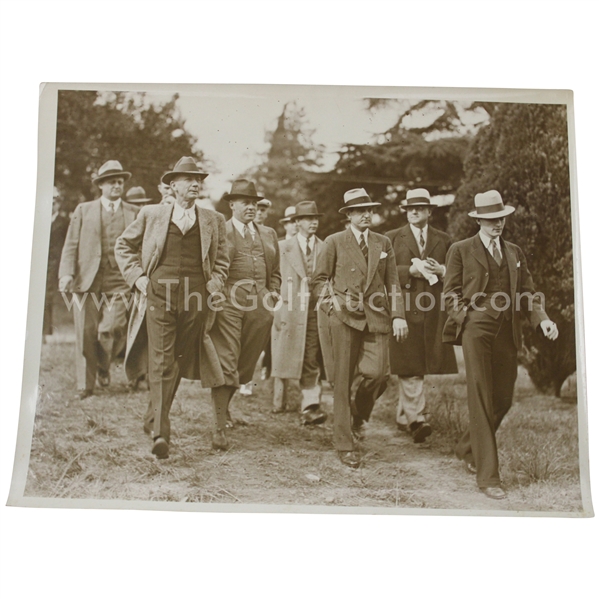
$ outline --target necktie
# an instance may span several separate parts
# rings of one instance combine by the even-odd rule
[[[307,257],[311,255],[312,251],[311,249],[308,241],[306,241],[306,252],[305,252]]]
[[[181,224],[182,224],[182,226],[181,230],[184,236],[188,231],[189,231],[192,226],[192,215],[191,210],[194,210],[192,209],[185,209],[184,212]]]
[[[248,238],[248,234],[253,239],[254,236],[252,231],[246,223],[244,226],[243,232],[244,230],[244,238]]]
[[[420,240],[419,238],[420,251],[421,257],[423,253],[425,248],[425,241],[423,231],[421,228],[420,233]]]
[[[492,255],[498,265],[501,265],[502,259],[499,249],[498,249],[496,240],[492,240],[491,243]]]
[[[359,245],[361,250],[366,260],[367,263],[368,261],[368,248],[365,241],[364,234],[362,233],[360,234]]]
[[[109,202],[111,203],[108,203],[109,212],[113,214],[115,213],[115,206],[113,202]]]

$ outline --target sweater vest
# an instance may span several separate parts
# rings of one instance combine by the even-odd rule
[[[238,286],[249,291],[255,286],[257,293],[266,288],[267,278],[266,264],[263,247],[259,234],[257,232],[253,237],[250,235],[244,238],[234,226],[234,233],[235,254],[230,264],[227,285],[231,286],[242,280],[248,280],[248,282]]]
[[[512,306],[506,309],[505,306],[511,302],[510,289],[510,284],[509,271],[506,257],[505,248],[502,248],[503,254],[501,265],[499,265],[487,250],[487,259],[489,271],[489,279],[485,291],[485,295],[477,305],[486,307],[486,312],[496,319],[503,313],[506,319],[511,319]]]

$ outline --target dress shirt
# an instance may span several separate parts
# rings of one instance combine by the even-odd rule
[[[368,236],[369,230],[368,228],[363,231],[360,231],[352,225],[350,225],[350,228],[355,237],[358,244],[359,246],[360,242],[360,236],[363,235],[366,246],[368,247]]]
[[[185,209],[179,204],[175,202],[171,220],[181,231],[184,234],[192,227],[196,220],[196,213],[194,204],[189,208]]]
[[[304,236],[300,233],[298,233],[297,238],[301,249],[305,256],[307,253],[307,247],[309,246],[312,254],[313,253],[315,244],[315,237],[311,236],[309,239]]]
[[[492,256],[493,254],[492,248],[491,244],[495,244],[499,251],[499,255],[503,258],[503,256],[499,237],[495,238],[490,237],[482,231],[479,231],[479,235],[485,247]]]
[[[428,238],[428,224],[421,229],[411,224],[410,223],[410,227],[415,238],[419,249],[421,248],[420,241],[420,235],[422,231],[424,239],[425,244],[422,250],[423,252],[426,245]]]
[[[115,201],[111,201],[103,196],[100,198],[103,206],[107,211],[112,212],[112,207],[114,207],[114,212],[119,209],[121,203],[121,199],[120,198]]]
[[[235,227],[241,235],[241,236],[245,238],[245,232],[244,230],[246,225],[237,219],[233,215],[231,221]],[[253,238],[257,231],[253,222],[251,220],[247,225],[251,232]]]

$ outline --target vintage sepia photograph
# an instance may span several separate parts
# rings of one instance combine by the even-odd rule
[[[43,84],[40,96],[38,183],[22,406],[9,505],[207,511],[495,515],[591,517],[576,191],[572,92],[567,91],[258,85],[56,84]]]

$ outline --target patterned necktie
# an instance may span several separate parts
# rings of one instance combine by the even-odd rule
[[[252,231],[249,227],[248,224],[244,224],[244,230],[243,228],[244,234],[244,238],[248,239],[248,235],[253,239],[254,236]]]
[[[423,255],[425,247],[425,241],[423,231],[421,228],[420,233],[420,240],[419,238],[420,252],[421,256]]]
[[[305,252],[307,257],[309,257],[311,255],[312,251],[311,249],[308,241],[306,241],[306,252]]]
[[[360,235],[359,241],[359,245],[362,252],[366,261],[367,263],[368,261],[368,248],[365,241],[364,235],[362,232]]]
[[[498,265],[500,266],[502,262],[502,257],[500,253],[498,246],[497,248],[497,243],[495,240],[491,240],[492,254],[493,257]]]
[[[110,214],[114,214],[115,212],[115,204],[112,202],[111,201],[108,205]]]

